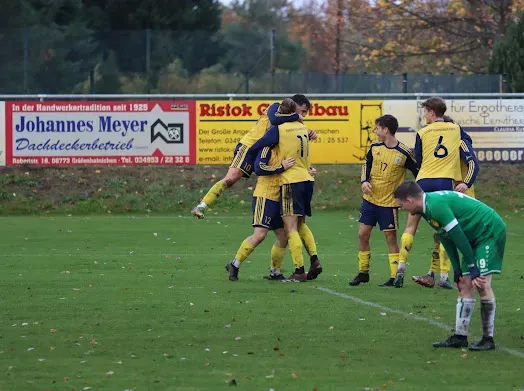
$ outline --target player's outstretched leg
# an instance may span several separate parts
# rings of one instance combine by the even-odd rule
[[[298,223],[298,232],[304,246],[310,257],[310,266],[309,270],[307,274],[307,279],[312,280],[316,279],[322,272],[322,266],[318,258],[317,248],[313,234],[305,222],[305,217],[300,217]]]
[[[281,272],[281,268],[285,255],[287,244],[287,236],[284,229],[280,228],[281,229],[274,230],[276,236],[276,240],[271,250],[271,254],[270,273],[268,279],[275,281],[282,281],[286,279]]]
[[[481,303],[481,316],[483,332],[483,338],[478,342],[470,346],[468,350],[478,351],[482,351],[495,349],[496,347],[493,337],[494,333],[494,327],[496,306],[496,302],[493,290],[492,291],[491,285],[492,275],[490,274],[485,276],[486,280],[482,288],[478,290],[480,295]]]
[[[397,240],[396,230],[392,230],[388,231],[384,231],[389,250],[388,258],[389,262],[390,270],[390,278],[384,283],[379,286],[386,287],[393,287],[395,278],[397,273],[399,260],[399,248]]]
[[[457,300],[456,311],[456,320],[455,333],[442,342],[435,342],[432,347],[439,348],[462,348],[468,346],[468,338],[469,326],[476,301],[475,298],[475,290],[472,284],[469,276],[460,277],[458,284],[459,292],[459,296]]]
[[[245,239],[240,246],[234,259],[234,260],[229,263],[225,267],[229,274],[229,280],[234,281],[238,280],[239,269],[243,260],[244,262],[254,250],[265,238],[267,234],[268,229],[260,227],[255,227],[253,235]]]
[[[221,180],[215,183],[209,190],[198,205],[191,211],[192,215],[200,219],[204,218],[204,211],[217,200],[224,191],[232,186],[241,179],[243,175],[243,171],[238,168],[230,167],[225,177]]]
[[[369,283],[370,258],[371,260],[370,246],[370,242],[369,242],[373,226],[368,225],[361,223],[359,225],[359,249],[358,256],[359,272],[356,277],[349,281],[349,286],[357,286],[363,283]]]

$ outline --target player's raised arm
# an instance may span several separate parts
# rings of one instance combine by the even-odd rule
[[[277,166],[273,166],[269,165],[270,160],[272,156],[272,147],[264,147],[259,153],[256,159],[255,164],[255,173],[259,176],[263,176],[279,174],[286,170],[290,166],[287,162],[291,159],[286,159],[283,163],[285,162],[287,164],[281,164]],[[291,165],[295,164],[294,163],[294,158],[293,161]]]
[[[460,154],[461,160],[467,164],[468,168],[467,174],[464,179],[464,183],[470,188],[474,183],[478,174],[480,167],[478,160],[475,154],[472,146],[470,142],[462,138],[460,146]]]
[[[280,125],[286,122],[292,122],[299,121],[300,117],[298,113],[287,114],[283,114],[278,111],[280,104],[275,101],[267,110],[267,115],[272,126],[276,126]]]
[[[419,134],[417,132],[415,146],[413,152],[415,159],[419,167],[422,165],[422,142]]]
[[[279,142],[279,131],[277,126],[273,126],[267,131],[265,135],[256,142],[251,148],[251,150],[253,153],[258,151],[264,147],[278,144]]]

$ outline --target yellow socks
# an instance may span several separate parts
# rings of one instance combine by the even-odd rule
[[[397,253],[390,253],[388,256],[389,260],[390,272],[390,278],[395,278],[397,272],[399,260],[399,254]]]
[[[199,207],[207,207],[214,203],[217,199],[228,187],[225,181],[221,180],[214,184],[203,198],[201,204],[200,202]]]
[[[401,246],[399,256],[399,262],[406,262],[408,255],[409,251],[411,251],[413,244],[414,239],[413,235],[404,232],[401,238]]]
[[[254,251],[255,247],[250,243],[246,240],[244,240],[238,250],[234,260],[233,263],[235,267],[239,267],[242,262],[249,257],[250,254]]]
[[[295,268],[300,268],[304,266],[303,254],[302,251],[303,246],[298,231],[294,231],[289,233],[288,244],[291,254]]]
[[[299,234],[308,253],[310,257],[314,255],[317,255],[317,250],[316,245],[313,234],[312,233],[308,226],[304,223],[299,226],[298,231]]]
[[[370,265],[370,251],[360,251],[358,252],[359,266],[359,272],[364,273],[369,273]]]
[[[274,244],[271,250],[271,269],[274,270],[279,270],[281,267],[285,256],[286,248],[282,248],[278,247]]]
[[[433,273],[438,273],[440,270],[440,266],[441,262],[440,257],[440,243],[435,243],[432,251],[430,272]]]
[[[441,280],[446,280],[451,269],[451,262],[449,257],[442,244],[440,244],[440,266]]]

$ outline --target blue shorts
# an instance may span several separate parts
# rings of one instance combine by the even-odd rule
[[[378,223],[379,227],[381,231],[392,231],[398,229],[398,207],[386,207],[378,206],[364,199],[361,206],[359,222],[366,225],[374,227]]]
[[[314,181],[305,181],[302,182],[281,185],[281,193],[280,197],[281,211],[281,216],[311,216],[311,203],[314,187]]]
[[[238,143],[234,151],[234,156],[230,165],[230,167],[236,168],[240,169],[243,173],[243,177],[249,178],[253,171],[254,165],[256,158],[250,149],[250,147],[240,143]]]
[[[417,180],[417,184],[421,187],[424,192],[431,192],[448,190],[453,191],[454,189],[454,183],[453,179],[447,178],[426,178]]]
[[[275,230],[283,228],[283,222],[280,213],[280,203],[263,197],[253,197],[252,205],[253,217],[252,227],[261,227],[266,228],[270,230]]]

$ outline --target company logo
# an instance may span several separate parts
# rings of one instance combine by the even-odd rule
[[[162,139],[165,143],[172,144],[182,144],[184,141],[184,124],[180,123],[170,123],[166,124],[158,118],[151,126],[151,144],[158,138]]]

